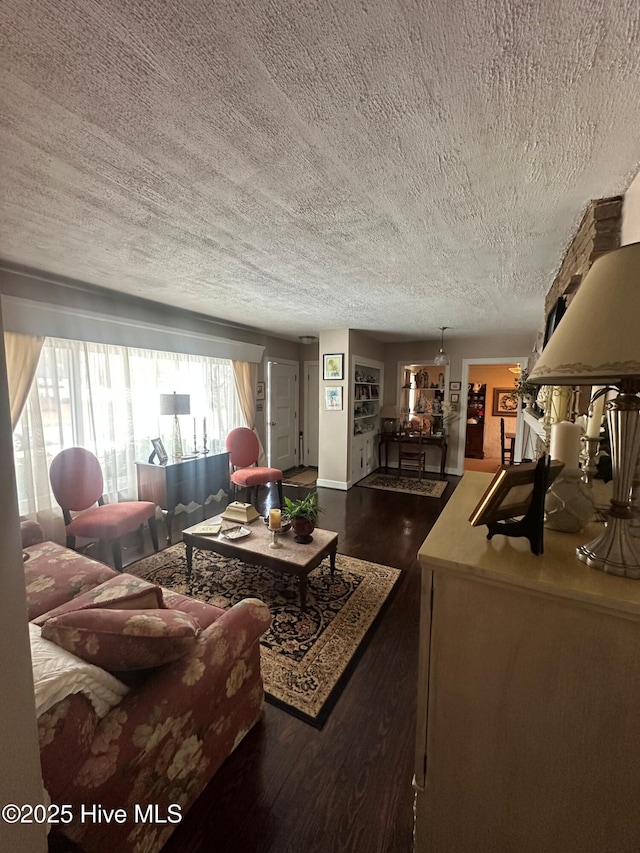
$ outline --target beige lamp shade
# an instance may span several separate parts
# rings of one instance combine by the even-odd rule
[[[398,419],[400,415],[399,414],[399,410],[397,406],[392,404],[385,404],[380,412],[380,416],[385,419]]]
[[[547,385],[618,385],[624,377],[640,376],[640,243],[634,243],[603,255],[596,260],[583,280],[577,292],[528,377],[529,382]]]

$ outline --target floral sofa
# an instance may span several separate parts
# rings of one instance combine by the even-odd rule
[[[75,660],[83,657],[90,666],[99,666],[102,654],[108,663],[126,695],[101,717],[83,692],[72,692],[45,709],[38,718],[43,782],[53,804],[69,804],[72,821],[55,827],[87,851],[133,851],[151,853],[160,849],[182,817],[223,762],[261,716],[264,696],[260,668],[259,639],[272,621],[267,606],[257,599],[246,599],[226,611],[123,574],[53,542],[37,542],[23,550],[30,628]],[[102,815],[118,808],[125,822],[98,820],[94,805],[99,805]]]

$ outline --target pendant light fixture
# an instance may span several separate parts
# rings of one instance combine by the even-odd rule
[[[442,326],[444,327],[439,327],[441,330],[441,345],[439,351],[434,360],[434,364],[437,366],[444,366],[448,365],[450,360],[448,354],[444,351],[443,347],[444,331],[450,327]]]

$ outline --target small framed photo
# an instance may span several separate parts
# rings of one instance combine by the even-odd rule
[[[344,354],[335,354],[323,354],[323,380],[344,380]]]
[[[257,386],[256,401],[265,401],[265,381],[257,381]]]
[[[342,386],[329,386],[324,389],[325,410],[330,410],[339,411],[343,409],[343,390]]]
[[[535,481],[537,462],[508,466],[501,466],[469,518],[472,527],[525,515],[531,503]],[[558,460],[551,460],[547,478],[547,488],[557,477],[564,464]]]
[[[461,389],[461,382],[459,381],[451,381],[453,382],[449,382],[449,390],[452,391],[458,391],[458,393]]]
[[[168,456],[163,444],[161,438],[152,438],[151,441],[153,447],[153,451],[149,460],[151,462],[153,461],[153,457],[157,456],[160,464],[165,464],[168,460]]]
[[[493,393],[493,402],[492,415],[503,417],[516,417],[518,408],[518,403],[517,399],[514,395],[514,388],[494,388]]]
[[[456,393],[452,393],[451,395],[450,393],[450,402],[453,403],[459,403],[460,394]]]

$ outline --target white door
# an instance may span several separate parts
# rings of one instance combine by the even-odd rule
[[[307,466],[318,467],[319,426],[319,365],[318,361],[304,362],[305,374],[304,396],[305,394],[304,413],[305,417],[304,424],[304,456],[303,463]]]
[[[296,365],[278,362],[268,362],[267,387],[267,454],[269,466],[284,470],[298,466],[298,433],[297,429],[298,381],[298,369]]]

